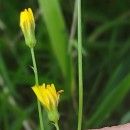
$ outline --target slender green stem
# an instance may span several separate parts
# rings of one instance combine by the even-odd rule
[[[56,130],[60,130],[59,127],[58,123],[55,123]]]
[[[41,105],[38,99],[37,100],[38,108],[39,116],[40,126],[41,130],[44,130],[43,121],[41,108]]]
[[[81,29],[82,31],[81,20],[81,0],[78,0],[78,70],[79,76],[78,74],[79,80],[79,104],[78,119],[78,130],[81,130],[82,126],[82,113],[83,109],[82,111],[83,107],[83,83],[82,68],[82,33]]]
[[[35,76],[35,81],[36,85],[39,85],[38,79],[38,75],[36,63],[35,57],[34,50],[35,49],[31,48],[31,52],[33,64],[33,68]]]
[[[31,48],[31,52],[33,64],[33,68],[35,76],[35,83],[37,87],[39,85],[38,76],[37,68],[36,63],[35,57],[34,50],[35,49]],[[43,121],[42,116],[41,105],[39,101],[37,99],[38,109],[39,114],[40,126],[41,130],[44,130]]]

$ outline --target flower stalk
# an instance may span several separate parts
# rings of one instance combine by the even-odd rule
[[[33,68],[32,66],[35,76],[35,83],[37,87],[39,84],[38,79],[38,75],[36,63],[34,51],[34,47],[36,43],[35,32],[35,25],[34,16],[32,11],[31,8],[28,8],[28,10],[26,9],[20,13],[20,26],[22,31],[25,38],[26,45],[30,48],[31,52],[32,60],[33,64]],[[41,130],[44,130],[42,115],[41,106],[40,102],[37,99],[38,109],[39,114],[40,126]]]
[[[38,76],[37,67],[35,57],[34,49],[32,47],[31,49],[31,53],[33,64],[33,69],[35,76],[35,83],[37,87],[39,85]],[[38,99],[37,100],[38,110],[39,114],[40,126],[41,130],[44,130],[43,121],[41,107],[41,105]]]
[[[54,124],[56,128],[56,130],[60,130],[59,127],[58,122]]]
[[[35,76],[35,83],[37,87],[39,84],[38,79],[38,75],[36,62],[35,57],[34,50],[35,49],[31,48],[31,53],[33,65],[33,69]]]

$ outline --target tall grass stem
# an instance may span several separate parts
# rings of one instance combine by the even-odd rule
[[[35,57],[34,49],[32,48],[31,47],[31,52],[33,64],[33,68],[35,76],[35,83],[37,87],[39,85],[38,76],[37,67]],[[41,106],[40,102],[39,102],[37,98],[38,110],[39,114],[40,126],[41,130],[44,130],[43,121],[42,115]]]
[[[82,33],[81,29],[82,31],[81,18],[81,0],[78,0],[78,70],[79,84],[79,106],[78,110],[79,108],[78,113],[78,130],[81,130],[82,126],[82,113],[83,109],[82,111],[83,107],[83,83],[82,68]]]

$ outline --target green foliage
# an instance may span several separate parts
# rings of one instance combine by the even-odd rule
[[[72,21],[74,1],[56,0],[23,1],[18,1],[14,0],[8,1],[0,1],[0,129],[5,130],[30,130],[39,130],[39,121],[36,101],[36,97],[30,87],[35,84],[33,72],[31,68],[32,64],[30,51],[26,45],[19,26],[19,13],[30,6],[35,14],[36,24],[36,35],[37,43],[35,49],[40,84],[44,83],[54,83],[57,89],[64,89],[65,91],[61,98],[62,101],[59,104],[59,110],[61,114],[61,119],[59,122],[61,130],[75,130],[77,127],[77,116],[78,92],[77,85],[78,87],[77,74],[77,34],[70,40],[74,42],[71,49],[71,52],[68,52],[68,46],[70,39],[69,39]],[[84,129],[89,128],[97,128],[109,125],[116,125],[122,123],[126,123],[130,121],[129,114],[130,86],[130,41],[129,34],[130,36],[130,2],[121,0],[110,1],[94,0],[90,1],[82,0],[82,22],[83,56],[83,69],[84,91],[84,97],[83,120]],[[49,120],[45,120],[44,125],[48,130],[52,130]],[[46,117],[44,109],[43,116]],[[76,88],[74,92],[74,87]]]
[[[112,78],[111,76],[111,78],[102,93],[99,97],[97,102],[95,106],[94,104],[94,108],[95,108],[92,115],[89,120],[86,124],[88,128],[93,126],[93,123],[95,127],[97,127],[102,123],[104,119],[109,117],[114,110],[116,109],[120,102],[122,102],[122,101],[127,93],[129,92],[130,88],[129,82],[130,76],[129,72],[125,77],[122,78],[122,73],[121,69],[122,65],[121,66],[120,65],[114,73]],[[120,81],[119,82],[120,76],[122,80]],[[95,110],[96,108],[96,112]]]

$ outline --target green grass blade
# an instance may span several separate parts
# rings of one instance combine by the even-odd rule
[[[93,126],[98,127],[102,122],[102,121],[110,115],[115,108],[116,110],[116,108],[119,104],[120,103],[121,103],[127,93],[129,92],[130,88],[130,80],[129,82],[130,77],[130,73],[128,74],[127,74],[123,80],[116,86],[115,87],[111,92],[104,97],[104,100],[103,98],[101,103],[100,101],[100,105],[97,108],[96,110],[91,117],[87,124],[87,127],[91,127]]]
[[[119,27],[120,26],[129,25],[130,23],[130,21],[129,20],[125,20],[123,19],[124,20],[117,19],[116,20],[110,21],[104,24],[99,27],[89,36],[88,40],[89,42],[93,42],[96,41],[97,38],[106,31],[112,28]]]
[[[40,7],[42,12],[42,15],[46,25],[50,39],[52,47],[52,48],[57,59],[61,68],[63,74],[66,80],[65,82],[67,83],[66,86],[68,88],[65,88],[66,93],[70,93],[70,89],[72,89],[73,83],[74,82],[73,77],[73,72],[71,59],[67,53],[67,48],[68,40],[65,26],[63,18],[58,1],[59,0],[38,0],[39,2]]]
[[[15,96],[18,96],[19,97],[15,90],[11,81],[8,74],[8,71],[4,62],[2,55],[0,53],[0,73],[4,79],[5,83],[8,87],[10,92]]]

